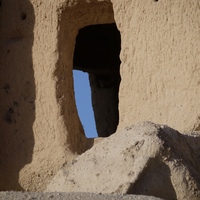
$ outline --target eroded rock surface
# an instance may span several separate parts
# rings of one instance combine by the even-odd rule
[[[200,176],[199,171],[200,161],[194,152],[194,148],[190,146],[188,140],[192,135],[187,138],[178,132],[164,125],[157,125],[149,122],[145,122],[136,126],[128,127],[105,139],[96,144],[93,148],[84,153],[72,162],[67,164],[60,170],[47,187],[47,191],[70,192],[86,192],[101,193],[124,194],[138,194],[149,195],[166,199],[200,199]]]
[[[5,200],[14,200],[12,199],[19,200],[35,199],[40,200],[50,200],[48,199],[57,200],[68,200],[66,199],[73,200],[78,200],[82,199],[89,200],[111,200],[109,199],[116,200],[161,200],[160,198],[156,198],[151,196],[137,195],[120,195],[102,194],[82,193],[43,193],[23,192],[25,193],[19,192],[0,192],[0,198],[2,198]]]

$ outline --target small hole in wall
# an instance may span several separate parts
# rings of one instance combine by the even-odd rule
[[[119,119],[118,106],[118,94],[120,82],[121,80],[119,71],[120,63],[119,55],[121,48],[121,40],[120,33],[117,28],[115,23],[111,24],[100,24],[87,26],[79,30],[79,32],[76,39],[76,43],[73,62],[74,70],[79,70],[83,72],[87,72],[89,76],[89,81],[91,96],[92,101],[91,101],[90,105],[93,109],[96,126],[97,134],[101,137],[105,137],[109,136],[115,132],[117,128]],[[90,117],[86,112],[84,118]],[[86,127],[83,128],[86,130]],[[84,125],[82,121],[83,127]]]
[[[27,17],[26,13],[22,12],[24,13],[21,13],[21,20],[25,20]]]
[[[154,2],[158,2],[158,0],[153,0]]]

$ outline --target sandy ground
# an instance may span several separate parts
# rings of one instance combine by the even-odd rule
[[[45,200],[55,200],[53,199],[60,200],[79,200],[83,199],[88,200],[159,200],[159,198],[151,197],[152,196],[134,195],[120,195],[102,194],[82,193],[43,193],[23,192],[0,192],[0,199],[5,200],[34,200],[38,199]]]

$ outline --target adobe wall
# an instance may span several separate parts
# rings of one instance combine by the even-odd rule
[[[107,0],[82,0],[76,1],[56,0],[2,0],[0,7],[0,110],[1,115],[0,122],[0,151],[1,159],[0,190],[43,190],[58,169],[67,161],[82,153],[92,146],[93,141],[86,138],[79,120],[75,104],[72,73],[73,57],[76,36],[80,28],[93,24],[116,22],[121,34],[121,80],[119,95],[119,129],[137,122],[145,120],[166,124],[181,131],[187,131],[193,129],[199,130],[199,117],[200,109],[199,102],[200,92],[198,88],[200,82],[199,78],[200,60],[199,52],[200,46],[199,21],[200,9],[198,1],[194,0],[188,1],[179,0],[175,1],[157,1],[149,0],[144,2],[137,0],[133,1],[127,0],[120,1],[112,0],[113,5]]]
[[[115,18],[121,32],[122,48],[120,57],[122,62],[121,67],[121,81],[119,95],[119,112],[120,116],[119,129],[141,121],[148,120],[157,123],[166,124],[182,132],[194,130],[200,130],[200,108],[199,104],[200,92],[199,88],[200,84],[200,56],[199,52],[200,46],[200,36],[199,32],[200,28],[200,6],[198,1],[194,0],[190,1],[172,0],[166,1],[160,0],[156,1],[152,0],[148,0],[142,3],[141,1],[120,1],[114,0],[114,10],[116,14]]]
[[[114,21],[111,3],[107,1],[98,3],[97,1],[90,3],[84,1],[76,2],[60,1],[16,0],[18,1],[7,0],[2,2],[1,9],[1,43],[0,86],[1,90],[0,99],[0,128],[1,138],[0,143],[1,159],[0,166],[1,170],[0,185],[0,190],[42,190],[58,169],[67,161],[72,159],[92,146],[93,141],[85,137],[82,126],[79,120],[75,104],[73,87],[72,68],[73,54],[76,36],[80,28],[93,23],[111,23]]]

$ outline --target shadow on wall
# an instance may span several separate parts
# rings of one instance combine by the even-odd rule
[[[57,77],[56,96],[57,100],[60,105],[60,113],[63,118],[66,130],[67,138],[67,144],[71,152],[80,154],[87,150],[93,145],[93,140],[89,145],[89,140],[85,137],[83,128],[80,122],[76,108],[74,97],[73,81],[72,66],[71,62],[73,54],[70,53],[73,51],[76,33],[74,29],[74,23],[70,21],[68,23],[68,19],[71,19],[70,15],[70,11],[63,9],[59,25],[60,26],[58,34],[58,47],[59,57],[57,63],[56,69],[54,73],[55,77]]]
[[[24,166],[32,161],[32,156],[34,144],[34,139],[32,127],[35,119],[35,86],[32,56],[33,34],[34,20],[35,20],[33,8],[29,0],[7,0],[1,2],[0,25],[1,32],[0,47],[0,54],[1,56],[0,63],[0,132],[1,136],[0,141],[0,167],[1,171],[0,176],[0,190],[23,190],[19,182],[19,172]]]
[[[95,24],[110,23],[114,23],[114,17],[113,10],[111,2],[96,2],[89,3],[88,1],[84,0],[81,4],[77,4],[68,8],[61,8],[62,12],[60,16],[58,38],[58,52],[60,52],[55,72],[54,74],[57,79],[57,95],[56,93],[57,100],[61,108],[60,112],[62,117],[65,124],[67,137],[67,144],[72,152],[80,154],[84,152],[88,149],[93,145],[93,139],[87,139],[84,134],[84,131],[82,125],[78,116],[77,110],[75,102],[72,71],[73,69],[73,61],[74,51],[76,43],[76,37],[78,33],[79,29],[89,25]]]
[[[158,159],[153,158],[149,160],[149,166],[144,172],[140,174],[140,178],[132,185],[131,184],[128,190],[127,194],[145,195],[150,196],[154,196],[160,198],[166,199],[166,197],[170,197],[170,199],[177,199],[176,192],[174,189],[172,182],[170,178],[170,170],[168,166],[164,163],[158,160]],[[164,190],[163,192],[162,188],[166,188],[165,192]]]
[[[77,110],[75,102],[72,71],[73,69],[73,61],[74,51],[76,43],[76,37],[78,33],[78,30],[88,25],[103,23],[114,23],[114,17],[113,10],[111,2],[100,2],[96,1],[91,3],[85,0],[80,4],[76,4],[68,8],[61,8],[62,12],[60,16],[58,38],[58,48],[59,56],[55,72],[54,74],[57,79],[58,80],[56,84],[57,92],[56,96],[59,103],[61,109],[60,112],[62,117],[65,124],[67,137],[67,144],[72,152],[80,154],[84,152],[88,149],[93,145],[93,139],[87,139],[84,133],[83,127],[78,116]]]

